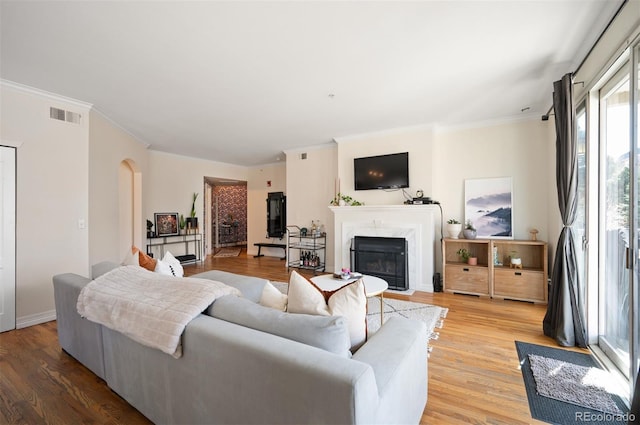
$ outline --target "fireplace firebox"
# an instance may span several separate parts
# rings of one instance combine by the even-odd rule
[[[351,269],[357,272],[378,277],[387,281],[389,288],[403,291],[408,289],[408,244],[406,238],[360,236],[356,236],[352,239],[351,250]]]

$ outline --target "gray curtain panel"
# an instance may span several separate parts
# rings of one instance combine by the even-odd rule
[[[573,104],[573,84],[571,74],[567,74],[559,81],[554,82],[553,105],[555,114],[556,138],[556,176],[559,208],[564,226],[558,241],[554,263],[547,311],[543,321],[544,334],[555,339],[558,345],[586,347],[586,334],[584,325],[583,306],[579,289],[580,285],[577,267],[576,251],[572,226],[576,218],[577,204],[577,144],[575,122],[575,112]]]

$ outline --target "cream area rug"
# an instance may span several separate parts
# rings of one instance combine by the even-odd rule
[[[394,299],[388,298],[384,298],[384,321],[386,322],[390,317],[399,316],[424,322],[427,327],[428,341],[439,339],[439,334],[435,328],[442,328],[449,309],[443,307],[427,304]],[[380,297],[368,297],[367,314],[367,331],[371,335],[377,331],[380,327]],[[288,284],[280,282],[273,282],[271,283],[283,293],[287,294]],[[433,349],[429,343],[429,353]]]
[[[214,258],[235,257],[239,255],[241,251],[241,248],[221,248],[214,256]]]

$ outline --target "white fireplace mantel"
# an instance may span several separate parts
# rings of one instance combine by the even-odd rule
[[[354,236],[403,237],[408,241],[409,279],[409,288],[422,291],[433,292],[434,254],[435,234],[433,213],[438,209],[433,205],[381,205],[377,206],[329,206],[334,215],[334,264],[336,268],[349,266],[351,241]]]

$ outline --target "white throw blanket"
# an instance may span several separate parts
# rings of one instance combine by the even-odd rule
[[[241,295],[240,291],[223,283],[206,279],[190,278],[181,278],[154,273],[138,266],[124,266],[115,269],[90,282],[82,289],[77,302],[78,313],[83,317],[117,331],[144,345],[158,349],[178,359],[181,355],[181,336],[187,324],[210,305],[215,299],[228,294]]]

